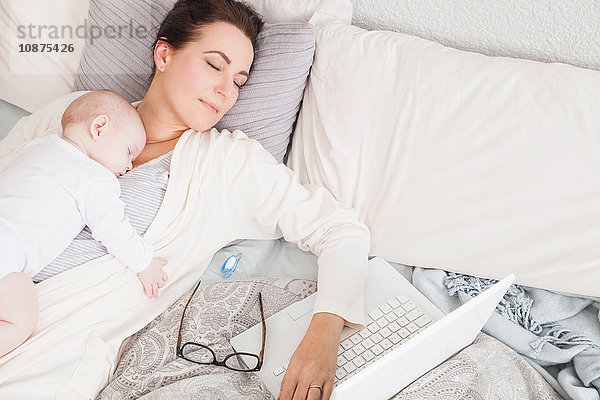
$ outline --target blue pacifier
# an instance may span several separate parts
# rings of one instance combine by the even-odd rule
[[[227,258],[221,267],[222,275],[226,278],[230,277],[235,271],[241,258],[242,258],[242,253],[237,253],[236,255],[232,255]]]

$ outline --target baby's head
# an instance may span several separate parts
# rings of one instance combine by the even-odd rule
[[[140,116],[136,109],[122,97],[116,93],[107,90],[91,91],[79,97],[68,106],[63,115],[61,122],[63,130],[63,136],[79,145],[89,157],[107,168],[118,176],[123,174],[132,168],[132,162],[140,153],[145,146],[146,136],[143,124]]]

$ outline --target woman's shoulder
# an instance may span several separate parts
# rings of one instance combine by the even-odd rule
[[[190,157],[202,159],[210,165],[217,166],[228,170],[260,165],[278,163],[268,151],[264,149],[258,141],[251,139],[244,133],[240,130],[231,131],[224,129],[220,131],[213,127],[212,129],[202,132],[189,131],[185,133],[178,144],[179,149],[176,148],[177,158],[185,158]]]
[[[242,131],[237,129],[232,131],[225,129],[220,131],[214,128],[203,133],[210,137],[210,141],[215,145],[224,147],[233,151],[244,150],[246,151],[251,150],[260,152],[265,151],[261,144],[257,140],[250,138]]]
[[[239,130],[230,131],[226,129],[220,131],[213,127],[211,130],[206,132],[210,137],[210,141],[223,152],[232,156],[241,157],[245,159],[253,158],[253,159],[271,162],[276,159],[256,140],[248,137],[243,131]]]
[[[182,136],[176,146],[174,154],[174,160],[203,160],[203,163],[227,169],[233,168],[234,169],[244,166],[270,164],[279,164],[268,151],[264,149],[258,141],[251,139],[245,134],[239,130],[230,131],[225,129],[220,131],[215,128],[202,132],[198,132],[191,130],[186,131]]]

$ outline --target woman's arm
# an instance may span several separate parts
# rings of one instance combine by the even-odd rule
[[[364,323],[364,283],[366,279],[369,245],[369,233],[367,227],[358,220],[357,213],[349,207],[336,201],[327,189],[313,185],[301,185],[293,171],[275,161],[257,142],[245,138],[234,143],[241,148],[229,154],[228,173],[234,174],[231,197],[229,207],[240,229],[239,237],[283,237],[288,241],[298,242],[300,248],[311,251],[318,256],[318,290],[315,303],[314,316],[307,333],[293,356],[282,385],[281,399],[298,398],[306,398],[309,385],[323,386],[323,399],[328,398],[332,388],[340,335],[344,324],[360,328]],[[318,397],[318,389],[311,389],[309,395]]]

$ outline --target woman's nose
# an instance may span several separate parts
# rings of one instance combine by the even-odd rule
[[[231,96],[233,92],[234,88],[234,83],[231,81],[226,79],[226,80],[221,81],[219,85],[217,85],[215,89],[216,89],[217,94],[223,95],[223,96],[227,98]]]

